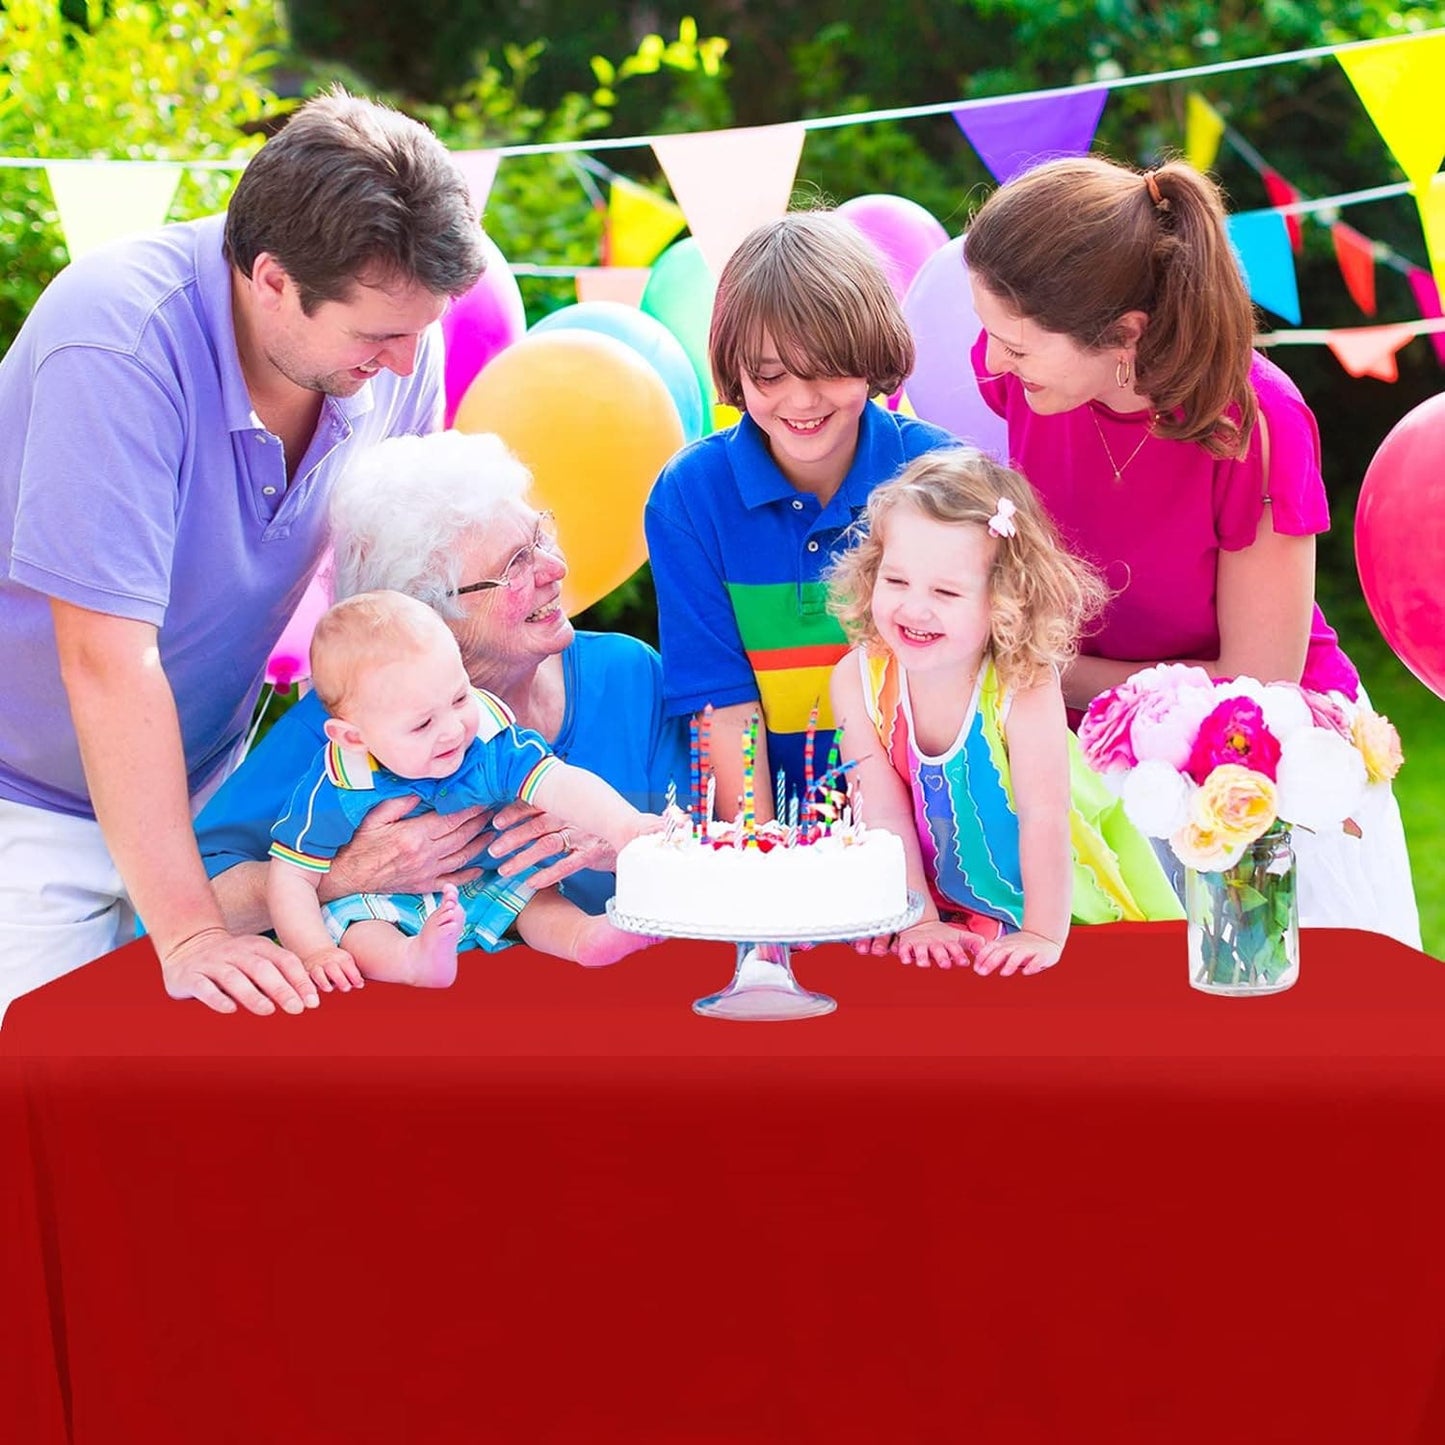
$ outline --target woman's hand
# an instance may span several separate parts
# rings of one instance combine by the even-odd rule
[[[565,825],[553,815],[517,800],[500,809],[491,821],[497,835],[488,848],[489,855],[500,861],[498,871],[504,877],[513,877],[531,866],[553,860],[528,879],[528,886],[538,889],[550,886],[581,870],[592,869],[604,872],[616,872],[616,853],[603,839]]]
[[[1025,930],[1004,935],[985,944],[976,955],[973,966],[976,973],[986,975],[997,970],[1002,977],[1017,973],[1028,975],[1038,973],[1054,965],[1062,954],[1063,944]]]
[[[323,902],[355,893],[408,894],[437,892],[448,882],[458,887],[481,876],[483,870],[471,863],[481,852],[493,829],[492,808],[477,806],[446,814],[427,812],[414,817],[407,816],[416,805],[415,796],[387,799],[372,809],[347,845],[339,850],[322,885]]]
[[[948,968],[956,964],[965,968],[984,943],[982,937],[961,927],[938,920],[925,920],[897,934],[895,950],[903,963],[926,968],[934,964],[941,968]]]

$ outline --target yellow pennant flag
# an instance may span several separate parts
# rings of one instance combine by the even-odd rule
[[[608,210],[608,264],[619,267],[649,267],[686,224],[682,210],[671,201],[619,176],[611,183]]]
[[[1416,193],[1422,224],[1433,273],[1440,289],[1445,295],[1445,176],[1437,176],[1431,184]]]
[[[1186,100],[1186,136],[1185,147],[1187,162],[1202,173],[1210,170],[1215,163],[1226,124],[1217,110],[1198,93],[1191,91]]]
[[[143,162],[62,160],[47,163],[46,171],[70,258],[74,260],[101,245],[125,235],[155,229],[163,224],[184,168],[179,164]]]
[[[1426,190],[1445,156],[1445,107],[1439,102],[1445,83],[1445,34],[1436,33],[1338,52],[1336,56],[1397,163],[1419,195]]]

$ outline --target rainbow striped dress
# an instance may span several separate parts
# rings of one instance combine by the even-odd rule
[[[1021,927],[1023,908],[1018,819],[1013,804],[1010,763],[1004,729],[1010,698],[1001,687],[992,658],[984,664],[956,739],[941,757],[926,756],[915,745],[905,670],[891,654],[876,656],[858,651],[868,715],[895,771],[909,785],[927,878],[935,903],[946,920],[963,921],[989,935]],[[1080,924],[1182,918],[1182,909],[1147,838],[1127,819],[1122,804],[1084,761],[1073,733],[1069,735],[1071,787],[1070,832],[1074,858],[1073,919]]]

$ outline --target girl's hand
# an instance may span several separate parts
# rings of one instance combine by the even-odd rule
[[[987,975],[997,970],[1001,976],[1008,976],[1017,972],[1027,975],[1036,974],[1054,965],[1058,961],[1063,949],[1063,944],[1027,931],[1017,931],[988,942],[976,954],[973,965],[976,974]]]
[[[343,992],[364,987],[364,980],[351,954],[340,947],[334,946],[312,952],[303,959],[303,965],[312,979],[320,989],[328,992],[337,989]]]
[[[939,968],[948,968],[956,964],[966,968],[972,958],[984,945],[982,936],[937,919],[923,921],[897,934],[896,951],[902,962],[926,968],[936,963]]]

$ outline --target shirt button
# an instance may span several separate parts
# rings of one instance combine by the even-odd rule
[[[795,511],[801,511],[803,508],[803,503],[799,498],[792,501],[792,506]]]
[[[807,550],[811,553],[816,553],[819,549],[819,544],[816,540],[807,542]]]
[[[276,491],[276,487],[269,485],[262,487],[263,495],[270,496],[274,495]]]

